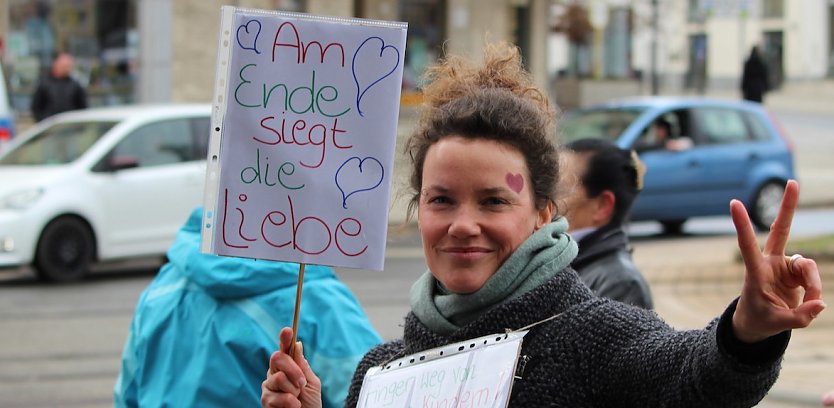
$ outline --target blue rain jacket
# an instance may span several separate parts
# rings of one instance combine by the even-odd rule
[[[278,348],[277,337],[281,327],[292,327],[299,264],[216,256],[200,252],[200,231],[202,210],[193,212],[178,234],[167,254],[169,260],[139,298],[123,353],[121,369],[114,391],[115,407],[260,407],[261,384],[266,376],[270,355]],[[358,362],[368,349],[382,342],[355,298],[329,267],[307,265],[305,269],[302,302],[298,326],[298,339],[303,343],[305,356],[322,382],[324,407],[343,407],[349,384]]]

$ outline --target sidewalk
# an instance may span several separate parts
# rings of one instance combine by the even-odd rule
[[[834,79],[825,79],[821,80],[795,80],[787,82],[780,88],[767,93],[764,97],[764,105],[768,110],[778,112],[827,114],[834,114]],[[703,96],[721,99],[740,100],[741,96],[740,91],[734,88],[724,88],[720,89],[707,89]],[[679,94],[679,92],[664,92],[664,94]]]
[[[656,312],[676,329],[701,328],[721,313],[729,302],[739,295],[744,273],[743,265],[737,261],[737,245],[735,236],[720,237],[684,237],[658,241],[634,242],[634,259],[648,279],[656,304]],[[793,331],[791,341],[786,352],[780,377],[764,400],[759,404],[758,408],[819,407],[821,394],[834,388],[834,348],[831,341],[834,336],[834,310],[826,310],[809,328]],[[834,262],[819,263],[824,282],[834,282]],[[834,299],[834,285],[826,285],[824,291],[823,298]]]

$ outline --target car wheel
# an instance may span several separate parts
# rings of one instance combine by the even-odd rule
[[[663,228],[663,233],[667,235],[678,235],[682,234],[683,230],[683,225],[687,219],[678,219],[676,220],[664,220],[660,221]]]
[[[87,274],[94,259],[95,250],[94,236],[88,225],[78,218],[70,217],[61,217],[52,221],[45,227],[37,244],[34,266],[37,274],[41,279],[58,282],[68,282],[81,279]]]
[[[785,189],[784,183],[774,181],[770,181],[761,186],[754,197],[751,208],[749,211],[752,222],[759,231],[768,231],[779,211]]]

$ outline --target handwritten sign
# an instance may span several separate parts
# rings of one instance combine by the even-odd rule
[[[508,403],[522,340],[527,331],[504,334],[497,334],[450,345],[406,357],[387,364],[382,367],[375,367],[366,372],[357,407],[414,407],[449,408],[506,407]]]
[[[203,234],[203,251],[223,255],[382,270],[383,263],[406,33],[406,23],[324,17],[297,13],[271,12],[224,6],[221,11],[221,30],[206,189]]]

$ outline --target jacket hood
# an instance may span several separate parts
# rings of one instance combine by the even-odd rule
[[[294,263],[231,257],[202,253],[200,247],[201,239],[202,207],[193,211],[185,224],[178,233],[174,242],[167,252],[169,263],[162,268],[174,267],[194,283],[216,298],[234,298],[247,297],[273,291],[285,287],[295,287],[298,277],[299,263]],[[328,267],[308,264],[305,268],[304,282],[325,279],[336,279],[335,273]]]

